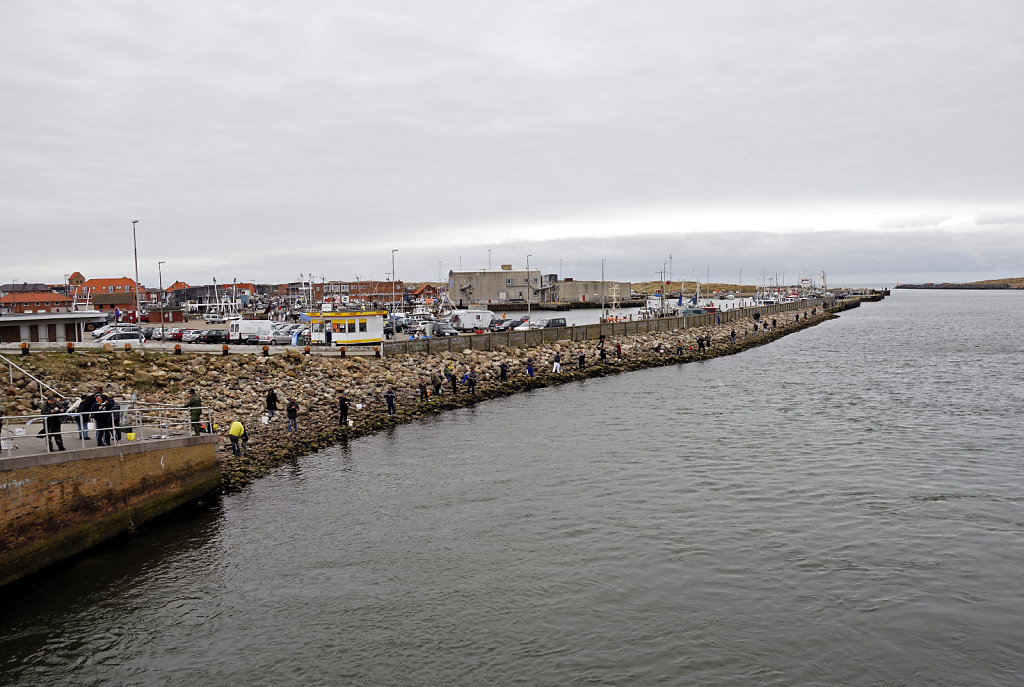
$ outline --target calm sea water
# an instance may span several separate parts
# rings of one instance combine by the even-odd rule
[[[189,509],[38,577],[3,602],[0,620],[0,684],[680,685],[1009,685],[1024,680],[1024,506],[1020,370],[1024,369],[1024,293],[899,292],[833,321],[737,356],[560,387],[496,401],[305,457],[241,492]]]

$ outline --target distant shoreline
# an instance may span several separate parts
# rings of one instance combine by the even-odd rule
[[[935,289],[958,290],[1003,290],[1020,289],[1024,287],[1018,285],[1014,286],[1007,283],[995,284],[955,283],[944,283],[940,284],[927,283],[923,284],[903,284],[893,287],[897,289]]]

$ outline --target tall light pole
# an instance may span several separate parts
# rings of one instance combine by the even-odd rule
[[[399,249],[391,249],[392,267],[392,317],[392,323],[394,320],[395,310],[397,309],[396,296],[396,285],[395,260],[395,254]]]
[[[161,340],[164,340],[165,331],[164,304],[164,293],[162,287],[162,265],[167,261],[158,261],[158,275],[160,294],[160,309],[161,331]]]
[[[602,319],[606,318],[605,305],[605,277],[604,268],[606,259],[601,259],[601,305]]]
[[[140,324],[139,299],[139,284],[137,251],[136,234],[136,226],[139,220],[132,220],[133,236],[133,244],[135,268],[135,320],[136,324]]]
[[[530,316],[531,310],[531,282],[530,275],[529,260],[532,254],[526,256],[526,267],[527,299],[528,321]]]
[[[488,249],[488,270],[492,269],[491,268],[491,249]]]

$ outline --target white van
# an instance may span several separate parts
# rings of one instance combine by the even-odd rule
[[[454,311],[451,317],[451,322],[453,327],[461,331],[474,331],[479,330],[488,331],[491,321],[496,318],[492,311],[483,309],[468,309]]]
[[[249,342],[256,343],[261,336],[266,335],[270,335],[272,331],[272,322],[268,320],[250,320],[232,319],[229,324],[229,342],[234,343],[243,344]]]

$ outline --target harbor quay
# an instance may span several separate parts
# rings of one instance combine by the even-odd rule
[[[193,391],[202,401],[206,432],[196,439],[175,479],[159,479],[166,474],[166,459],[152,463],[159,447],[147,442],[129,447],[153,472],[137,471],[135,484],[125,480],[124,445],[99,448],[71,445],[65,453],[47,453],[45,436],[23,436],[18,443],[38,442],[37,458],[0,456],[0,530],[11,543],[8,558],[18,559],[17,542],[53,535],[53,550],[69,555],[141,521],[123,508],[105,508],[112,521],[90,526],[88,518],[70,520],[72,527],[63,531],[54,524],[69,513],[90,513],[91,502],[117,503],[120,488],[123,502],[140,512],[145,509],[122,495],[133,489],[142,493],[158,482],[163,490],[147,513],[157,514],[213,489],[237,490],[288,462],[327,447],[445,411],[538,388],[659,366],[687,363],[738,353],[833,318],[839,310],[861,305],[858,300],[838,302],[803,301],[730,312],[728,317],[701,316],[700,322],[673,318],[518,332],[532,337],[516,341],[483,335],[426,341],[388,342],[378,356],[316,355],[291,347],[276,355],[217,355],[145,350],[120,351],[38,352],[18,357],[2,399],[6,417],[38,412],[40,382],[70,397],[97,392],[116,398],[134,397],[142,404],[183,406]],[[233,422],[243,423],[248,449],[235,454],[227,433]],[[25,501],[26,469],[33,469],[41,496],[33,503]],[[278,400],[275,414],[268,411],[267,394],[273,389]],[[348,401],[347,423],[340,423],[339,399]],[[34,530],[28,524],[32,513],[43,516]],[[293,400],[298,406],[292,423],[287,408]],[[211,455],[219,475],[211,479]],[[6,536],[18,531],[20,539]]]

